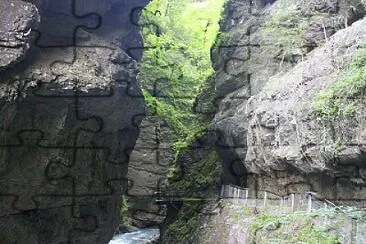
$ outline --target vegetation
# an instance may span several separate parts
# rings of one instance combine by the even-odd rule
[[[267,214],[262,214],[256,217],[256,218],[252,225],[252,229],[253,233],[257,233],[259,231],[263,231],[267,234],[258,236],[262,240],[258,243],[280,243],[285,241],[285,243],[300,243],[315,244],[319,243],[330,244],[339,244],[341,243],[338,237],[329,234],[329,226],[325,226],[322,228],[316,226],[315,221],[319,213],[311,213],[309,214],[306,213],[302,214],[294,214],[279,216]],[[331,216],[334,212],[323,212],[322,214]]]
[[[246,205],[243,205],[240,209],[233,214],[233,220],[236,221],[240,221],[238,220],[243,219],[253,215],[253,209]]]
[[[182,174],[175,172],[170,180],[169,188],[175,192],[182,192],[186,201],[184,201],[183,206],[175,220],[172,224],[168,226],[164,239],[169,240],[169,239],[176,240],[188,241],[198,224],[199,218],[199,214],[202,210],[205,202],[208,196],[207,193],[219,183],[221,168],[221,164],[215,151],[213,151],[206,156],[205,158],[189,167],[182,178],[177,177]],[[181,171],[181,168],[176,170]]]
[[[314,48],[310,45],[320,46],[324,43],[327,37],[326,34],[322,37],[312,39],[313,44],[306,40],[305,35],[309,30],[310,24],[315,22],[322,23],[322,19],[329,18],[331,14],[319,12],[314,7],[314,1],[302,0],[278,0],[276,6],[276,10],[270,15],[268,20],[261,31],[263,42],[262,40],[262,45],[268,50],[276,53],[277,57],[292,62],[296,62],[304,58],[305,54]]]
[[[366,215],[365,211],[352,207],[346,207],[340,206],[338,207],[318,210],[309,213],[305,212],[283,215],[275,215],[271,213],[263,212],[256,216],[251,227],[253,235],[255,235],[258,241],[257,243],[305,243],[310,244],[314,243],[335,244],[342,243],[349,240],[344,237],[340,231],[345,225],[349,225],[351,219],[355,219],[359,224],[360,227],[366,220]]]
[[[183,242],[188,242],[191,237],[193,233],[197,227],[199,219],[199,214],[203,208],[203,200],[196,202],[186,202],[176,217],[176,221],[169,225],[165,235],[164,240],[168,243],[170,239],[175,241],[179,240]]]
[[[142,14],[143,35],[146,48],[140,67],[141,72],[140,77],[146,101],[150,111],[167,121],[176,135],[176,141],[175,150],[178,152],[192,142],[207,126],[199,117],[192,112],[195,100],[205,86],[208,78],[214,72],[211,66],[210,49],[215,42],[219,27],[218,23],[222,9],[225,0],[208,0],[204,1],[190,0],[153,0]]]
[[[354,60],[345,71],[341,74],[340,79],[335,82],[331,87],[326,90],[319,93],[316,98],[314,103],[314,107],[320,118],[330,119],[341,116],[355,116],[357,112],[357,102],[364,94],[366,90],[366,46],[363,46],[358,52]]]
[[[176,136],[173,148],[176,154],[176,160],[184,153],[190,150],[188,146],[207,131],[207,124],[203,117],[194,113],[194,106],[197,98],[209,85],[207,81],[214,73],[211,63],[211,48],[216,42],[219,30],[219,21],[225,0],[152,0],[142,15],[142,20],[144,44],[146,48],[140,65],[140,78],[145,99],[150,112],[165,120]],[[164,240],[187,240],[197,225],[200,213],[203,207],[205,191],[215,185],[220,165],[215,152],[211,152],[204,159],[184,169],[176,162],[170,167],[168,178],[169,190],[183,192],[183,197],[188,197],[190,201],[185,201],[176,219],[166,230]]]
[[[303,46],[305,31],[307,27],[308,23],[308,18],[301,13],[301,9],[298,7],[299,1],[286,1],[282,0],[278,2],[278,10],[273,14],[272,14],[262,30],[263,40],[263,44],[276,49],[280,51],[283,57],[287,55],[294,54],[303,55],[302,46]]]
[[[121,223],[125,226],[127,226],[131,224],[131,215],[129,211],[129,207],[128,202],[126,196],[123,196],[122,198],[122,202],[120,212]]]
[[[221,170],[221,164],[218,156],[216,152],[212,151],[205,156],[202,160],[191,165],[185,170],[181,167],[175,167],[171,173],[171,177],[167,179],[169,179],[169,185],[172,190],[177,191],[190,191],[184,196],[200,196],[205,197],[205,190],[206,190],[215,185],[218,181]],[[184,175],[184,177],[180,176]]]

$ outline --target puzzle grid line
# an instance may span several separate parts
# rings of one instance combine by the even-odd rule
[[[75,117],[79,120],[84,121],[95,120],[99,126],[96,130],[81,128],[77,131],[72,145],[48,145],[41,143],[45,139],[43,130],[22,129],[17,132],[14,138],[16,142],[12,144],[0,144],[0,148],[14,149],[25,145],[25,140],[33,140],[34,145],[45,150],[60,149],[71,150],[73,154],[77,154],[77,150],[87,150],[104,151],[108,162],[113,166],[117,166],[116,170],[128,162],[128,157],[126,152],[133,149],[128,147],[124,152],[125,156],[119,163],[112,162],[109,158],[111,154],[111,149],[102,145],[99,146],[92,143],[88,146],[77,146],[77,140],[80,132],[85,132],[97,134],[103,130],[103,118],[97,116],[85,117],[81,117],[78,103],[79,99],[98,98],[104,99],[113,95],[113,90],[108,94],[104,95],[98,94],[81,94],[75,85],[74,94],[62,96],[63,95],[50,94],[42,98],[47,99],[57,98],[66,99],[74,99],[75,112]],[[72,15],[78,20],[84,21],[90,19],[97,22],[93,26],[82,24],[75,26],[70,44],[46,45],[42,45],[42,33],[38,30],[32,30],[36,35],[34,45],[41,49],[64,48],[72,48],[72,57],[71,61],[57,60],[51,63],[51,67],[57,64],[72,65],[77,59],[77,49],[84,48],[100,48],[111,49],[111,47],[105,46],[86,46],[78,44],[78,37],[80,30],[84,29],[92,31],[102,27],[102,16],[93,12],[83,15],[78,15],[76,8],[77,0],[70,0]],[[69,195],[45,195],[49,197],[58,197],[71,198],[71,211],[76,223],[85,221],[81,219],[89,219],[94,228],[85,229],[76,227],[69,232],[69,242],[71,242],[73,231],[79,231],[94,232],[98,227],[98,221],[96,216],[79,216],[77,209],[76,199],[82,196],[77,194],[77,180],[72,173],[61,176],[51,176],[50,168],[54,165],[50,163],[44,173],[45,178],[49,181],[56,180],[63,178],[71,181],[72,191]],[[211,49],[211,57],[216,52],[227,49],[232,49],[234,53],[237,48],[247,48],[248,54],[247,58],[243,58],[231,57],[225,60],[223,72],[231,76],[237,76],[229,71],[230,62],[240,62],[244,63],[251,59],[252,47],[260,48],[264,45],[252,44],[250,38],[253,26],[250,26],[245,36],[249,37],[249,43],[245,45],[224,45]],[[156,30],[157,36],[161,34],[160,27],[152,23],[146,23],[141,25],[135,20],[135,16],[145,8],[141,7],[134,7],[130,14],[130,20],[132,24],[142,28],[145,26],[154,25]],[[135,180],[126,178],[118,178],[118,177],[104,183],[110,188],[106,195],[113,195],[115,190],[111,184],[115,181],[129,182],[127,188],[132,189]],[[14,210],[19,211],[23,210],[17,206],[17,201],[21,196],[14,194],[4,194],[0,193],[0,198],[13,198],[12,206]],[[126,49],[127,54],[134,59],[134,51],[152,49],[157,48],[152,46],[137,46]],[[165,78],[161,78],[154,82],[152,96],[159,98],[165,98],[165,96],[159,96],[157,89],[160,81]],[[116,80],[116,82],[126,82],[127,86],[126,93],[130,97],[143,98],[143,96],[130,93],[130,86],[128,81],[120,81]],[[229,148],[236,149],[241,148],[245,149],[248,146],[242,145],[237,145],[230,147],[217,143],[215,147]],[[247,96],[229,95],[230,100],[247,100],[251,95]],[[171,148],[161,148],[161,143],[156,140],[156,147],[138,148],[141,149],[147,149],[168,150]],[[77,161],[75,157],[74,160],[70,165],[62,165],[54,163],[60,167],[72,168]],[[217,110],[220,101],[225,97],[217,97],[213,103]],[[161,153],[157,151],[156,160],[156,164],[161,166],[160,159]],[[36,197],[43,197],[35,195],[32,200],[38,209],[40,207]],[[193,99],[196,97],[184,96],[185,97],[174,97],[179,100]],[[159,190],[165,179],[160,179],[157,183],[157,190]],[[24,137],[29,133],[33,134],[38,134],[38,138]],[[35,89],[32,95],[42,97]],[[138,118],[145,115],[141,114],[136,114],[136,122]],[[216,112],[208,113],[196,111],[194,112],[205,114],[213,114]],[[251,74],[247,74],[248,78],[249,88]],[[85,194],[92,196],[101,196],[97,194]],[[195,148],[200,148],[201,144],[198,140],[198,146]],[[253,15],[251,7],[248,12]],[[120,63],[123,64],[128,64],[133,61]],[[132,123],[137,127],[135,120]],[[147,194],[147,197],[156,198]],[[250,1],[252,8],[254,2]],[[125,194],[129,195],[128,189]],[[213,132],[220,134],[217,130]],[[5,47],[1,43],[0,47]],[[349,98],[353,101],[356,100]]]

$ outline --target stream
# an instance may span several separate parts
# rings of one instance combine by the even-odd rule
[[[143,244],[152,243],[152,241],[156,241],[158,238],[160,234],[160,230],[156,228],[150,228],[148,229],[144,229],[134,232],[126,233],[117,235],[113,237],[109,244]]]

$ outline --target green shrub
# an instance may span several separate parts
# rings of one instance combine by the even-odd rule
[[[325,244],[341,244],[340,240],[337,237],[331,236],[327,233],[327,230],[323,229],[318,229],[314,228],[312,223],[310,220],[295,238],[294,236],[292,239],[294,242],[292,243],[299,243],[316,244],[320,243]]]
[[[320,118],[331,119],[340,116],[346,116],[351,117],[356,115],[357,111],[357,100],[363,97],[366,90],[366,48],[364,45],[358,52],[354,60],[349,66],[341,75],[340,79],[335,82],[331,87],[326,90],[319,92],[313,105],[317,113]]]
[[[255,218],[255,219],[253,222],[251,227],[254,232],[255,232],[258,230],[262,229],[267,225],[270,223],[276,223],[276,225],[281,225],[285,220],[285,218],[281,218],[280,216],[270,215],[262,214]]]
[[[323,45],[326,40],[326,34],[323,38],[316,37],[312,39],[310,44],[310,40],[306,40],[305,35],[308,32],[312,32],[310,24],[315,22],[320,23],[326,20],[333,17],[331,13],[326,13],[320,12],[316,9],[314,1],[302,0],[277,0],[275,9],[273,9],[263,27],[260,31],[262,38],[262,45],[267,52],[271,52],[278,58],[295,63],[303,59],[307,52],[308,52],[312,49],[312,45],[318,46]]]

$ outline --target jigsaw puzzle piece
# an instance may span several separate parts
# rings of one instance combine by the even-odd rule
[[[142,55],[145,50],[154,49],[157,47],[155,46],[151,46],[144,44],[143,38],[140,36],[136,37],[135,31],[132,28],[129,33],[125,36],[122,42],[122,48],[126,51],[129,56],[138,61],[141,60]],[[159,12],[152,13],[144,7],[134,7],[131,11],[129,17],[131,24],[136,28],[142,30],[143,28],[147,28],[151,31],[157,36],[162,36],[162,30],[160,26],[155,23],[151,22],[145,22],[140,20],[140,17],[144,11],[147,15],[155,15]]]
[[[238,37],[232,39],[236,40],[240,40],[239,43],[221,43],[219,46],[211,48],[211,59],[215,66],[216,71],[220,69],[216,78],[215,87],[216,99],[215,104],[219,105],[221,101],[225,100],[227,104],[232,104],[230,106],[244,102],[255,92],[255,89],[251,87],[252,74],[249,66],[246,70],[242,70],[253,57],[253,52],[260,51],[261,46],[253,35],[255,32],[257,27],[254,25],[249,25],[240,38]],[[246,87],[245,91],[239,91],[237,90]]]
[[[129,207],[129,211],[131,214],[133,223],[137,226],[143,226],[147,224],[150,225],[157,226],[161,225],[164,221],[166,216],[166,210],[167,212],[166,206],[157,203],[157,199],[160,199],[157,195],[159,190],[158,191],[155,184],[160,184],[159,182],[165,181],[165,178],[160,178],[151,183],[151,189],[154,192],[150,192],[147,194],[134,194],[135,189],[132,186],[132,194],[127,194],[127,196]]]
[[[120,183],[128,180],[124,176],[127,171],[127,165],[113,164],[106,158],[110,156],[106,147],[99,147],[95,145],[87,146],[65,146],[61,147],[46,145],[43,144],[43,132],[34,130],[23,130],[17,136],[18,140],[14,144],[3,145],[2,152],[6,159],[3,163],[7,176],[3,177],[1,186],[0,195],[8,200],[2,202],[2,208],[9,208],[10,200],[13,200],[10,211],[16,211],[32,210],[38,208],[44,209],[57,206],[61,203],[68,204],[77,196],[109,196],[121,191]],[[38,167],[38,176],[34,177],[34,164],[38,165],[41,160],[43,168]],[[19,168],[24,169],[20,174],[17,170],[17,175],[22,175],[22,177],[14,177],[12,169],[16,170]],[[89,168],[89,173],[84,170]],[[19,164],[25,165],[20,168]],[[96,178],[101,180],[95,182]],[[41,201],[47,198],[47,201]],[[47,205],[41,204],[47,202]]]
[[[128,196],[135,197],[148,197],[152,198],[156,189],[155,190],[155,185],[158,180],[166,176],[168,172],[168,166],[173,160],[174,155],[171,147],[171,143],[166,140],[162,140],[162,138],[168,138],[171,133],[162,123],[162,120],[153,116],[149,116],[141,124],[141,131],[129,161],[129,168],[128,177],[135,180],[135,184],[127,193]]]
[[[65,0],[63,1],[50,1],[43,4],[40,9],[42,16],[41,24],[38,30],[31,30],[37,34],[37,35],[33,44],[40,48],[55,48],[76,47],[77,45],[78,38],[86,38],[86,36],[80,36],[78,33],[80,29],[94,30],[100,28],[102,21],[102,16],[92,11],[88,13],[85,13],[85,4],[79,5],[84,1],[76,0]]]
[[[105,27],[102,20],[108,17],[106,15],[115,4],[108,1],[93,1],[89,4],[82,0],[65,0],[67,1],[48,2],[42,5],[42,20],[39,29],[33,31],[36,35],[33,45],[37,51],[41,56],[45,56],[45,60],[50,63],[50,68],[55,75],[62,75],[70,69],[77,68],[84,66],[89,66],[88,73],[92,70],[99,70],[100,63],[95,59],[91,59],[89,63],[81,63],[78,56],[88,56],[92,52],[97,52],[100,48],[99,55],[111,55],[107,52],[114,52],[119,45],[115,46],[106,40],[112,41],[102,27]],[[126,58],[120,53],[112,59],[120,64],[130,64],[132,60]],[[128,22],[127,17],[123,22]],[[83,75],[87,76],[87,72]],[[135,30],[135,33],[139,31]]]
[[[109,163],[106,157],[104,148],[94,146],[86,147],[69,148],[71,150],[69,157],[71,157],[70,161],[53,160],[48,163],[45,169],[45,177],[46,179],[45,186],[58,185],[58,186],[63,185],[64,181],[72,182],[72,193],[64,194],[55,193],[52,197],[63,196],[63,197],[72,196],[80,197],[87,196],[106,196],[115,194],[115,192],[121,191],[120,184],[116,186],[116,182],[121,183],[121,181],[127,183],[128,180],[125,176],[127,169],[127,165],[118,165]],[[42,196],[50,196],[51,192],[50,192]],[[88,168],[88,172],[84,171]],[[43,197],[40,195],[36,197]]]
[[[164,148],[168,145],[164,141],[160,141],[159,135],[165,132],[164,128],[161,128],[161,120],[153,116],[145,118],[140,127],[141,132],[130,158],[128,168],[128,179],[134,179],[133,185],[125,192],[129,202],[129,210],[132,216],[133,223],[139,226],[143,226],[149,223],[149,225],[160,225],[164,221],[166,214],[166,207],[162,205],[157,205],[156,200],[157,184],[159,185],[165,180],[168,170],[168,166],[173,159],[173,153],[170,147]]]
[[[70,147],[76,144],[78,136],[83,133],[99,133],[103,128],[103,120],[96,116],[90,114],[86,115],[79,110],[79,107],[81,107],[79,99],[74,91],[64,91],[64,93],[54,94],[47,94],[39,95],[39,94],[28,96],[27,100],[22,101],[16,105],[16,109],[18,112],[11,116],[11,123],[4,124],[4,130],[8,136],[4,138],[9,140],[11,134],[14,139],[19,132],[19,127],[23,130],[30,130],[39,131],[42,135],[42,139],[39,140],[39,146],[47,147]],[[46,113],[43,111],[49,111]]]
[[[43,139],[43,135],[42,131],[32,130],[20,130],[16,136],[17,142],[13,144],[1,145],[0,149],[3,156],[2,164],[4,169],[5,175],[1,177],[0,196],[14,198],[10,209],[7,201],[1,201],[2,208],[8,208],[7,212],[10,213],[33,210],[37,208],[37,205],[34,201],[33,197],[38,194],[50,191],[44,184],[44,172],[48,160],[59,155],[59,150],[55,149],[46,150],[40,145]],[[59,194],[70,194],[70,190],[72,186],[70,182],[66,182],[63,188],[58,190]],[[33,167],[38,167],[36,172]],[[3,206],[4,202],[6,206]]]
[[[123,87],[125,90],[125,94],[130,97],[139,98],[144,98],[144,96],[141,91],[141,90],[136,87],[136,85],[132,85],[134,84],[130,81],[126,79],[117,79],[116,82],[117,83],[119,87]]]
[[[87,92],[83,92],[77,89],[56,91],[57,87],[44,83],[34,90],[32,95],[28,96],[27,100],[20,103],[17,106],[18,113],[10,114],[11,121],[5,129],[8,134],[16,134],[20,128],[42,131],[43,135],[42,142],[42,146],[47,147],[65,147],[80,146],[86,143],[93,142],[98,142],[97,144],[104,147],[119,145],[120,148],[133,148],[129,140],[125,140],[121,137],[130,137],[135,136],[139,133],[138,126],[144,116],[144,110],[142,106],[132,109],[128,104],[134,104],[139,99],[143,99],[140,95],[132,96],[126,96],[126,94],[134,89],[134,94],[139,94],[136,90],[136,86],[118,86],[113,89],[97,90],[92,89]],[[130,116],[131,120],[124,119],[126,116]],[[122,155],[124,149],[120,149],[120,155]],[[111,121],[106,124],[105,121]],[[48,111],[47,115],[44,111]]]
[[[157,149],[143,148],[136,147],[135,151],[132,153],[129,165],[128,177],[135,180],[134,186],[127,192],[129,196],[148,196],[152,197],[155,191],[155,187],[157,180],[164,177],[168,172],[168,166],[172,159],[172,151]],[[147,158],[142,161],[138,161],[142,157]],[[166,154],[167,158],[163,158]],[[145,160],[149,158],[149,161]]]
[[[56,199],[68,197],[72,199],[72,216],[76,224],[74,224],[69,232],[69,240],[78,240],[80,237],[80,243],[89,243],[88,240],[83,240],[82,238],[86,232],[95,234],[95,236],[108,236],[104,233],[110,232],[110,223],[119,219],[115,217],[118,211],[115,207],[119,204],[121,194],[123,194],[122,189],[128,189],[133,187],[133,181],[125,177],[127,170],[127,165],[122,165],[118,164],[112,165],[108,161],[105,152],[106,148],[93,146],[89,148],[79,148],[74,152],[76,160],[73,164],[69,165],[62,164],[56,161],[49,164],[46,170],[46,176],[48,184],[59,184],[66,179],[72,179],[74,187],[72,193],[68,196],[59,196],[56,194],[52,195],[36,196],[35,198],[40,204],[44,198],[52,198]],[[86,175],[85,168],[91,169]],[[96,154],[91,154],[89,150],[94,150]],[[114,214],[107,213],[111,211],[117,212]],[[83,170],[83,173],[79,173]]]
[[[63,206],[61,207],[41,210],[39,209],[24,211],[23,214],[19,214],[4,216],[0,217],[0,242],[5,244],[28,243],[34,244],[61,243],[69,244],[70,237],[75,238],[74,240],[82,239],[83,235],[79,232],[84,231],[92,232],[97,229],[98,225],[97,219],[93,216],[84,215],[80,217],[75,216],[75,206]],[[34,226],[39,226],[41,233],[34,231]],[[78,207],[81,213],[85,212],[82,206]],[[27,233],[25,234],[14,235],[14,233]]]

